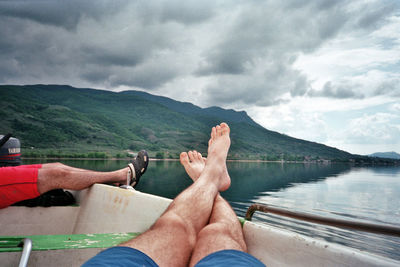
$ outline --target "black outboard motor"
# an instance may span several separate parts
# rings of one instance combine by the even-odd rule
[[[20,141],[16,138],[11,137],[11,133],[6,135],[0,135],[0,167],[9,166],[16,166],[21,165],[21,154]]]

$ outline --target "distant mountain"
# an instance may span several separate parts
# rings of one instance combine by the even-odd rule
[[[233,122],[243,122],[256,127],[261,127],[249,117],[245,111],[235,111],[231,109],[228,110],[217,107],[201,108],[190,103],[185,102],[181,102],[165,97],[160,96],[152,95],[148,93],[139,91],[125,91],[120,94],[138,96],[147,100],[158,103],[174,111],[181,113],[200,116],[220,118],[222,120]]]
[[[237,159],[292,160],[310,160],[325,159],[345,161],[368,158],[359,156],[325,145],[294,138],[264,128],[255,122],[243,111],[228,110],[217,107],[201,108],[190,103],[181,102],[168,98],[137,91],[115,92],[85,88],[75,88],[65,85],[28,85],[24,86],[2,85],[0,89],[1,120],[0,127],[0,134],[11,133],[20,139],[25,152],[42,151],[48,153],[60,151],[74,153],[93,151],[104,151],[111,154],[127,150],[137,151],[141,149],[149,150],[151,156],[160,155],[176,158],[180,152],[195,149],[202,152],[207,151],[210,128],[223,120],[231,126],[232,144],[229,157]]]
[[[373,157],[383,158],[392,159],[400,159],[400,154],[399,154],[395,152],[378,152],[371,154],[368,156]]]

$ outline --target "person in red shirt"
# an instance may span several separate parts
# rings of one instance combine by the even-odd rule
[[[44,193],[54,189],[58,189],[81,190],[87,188],[96,183],[113,183],[129,185],[133,187],[137,185],[141,176],[143,175],[147,168],[149,160],[147,152],[142,150],[128,166],[119,170],[108,172],[100,172],[76,168],[65,165],[61,163],[52,163],[28,165],[24,165],[9,167],[0,167],[0,208],[4,208],[20,201],[37,197]]]

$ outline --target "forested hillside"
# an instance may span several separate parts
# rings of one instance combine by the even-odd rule
[[[227,122],[231,127],[232,145],[229,157],[233,159],[302,160],[325,159],[348,160],[355,157],[349,153],[320,144],[290,137],[264,128],[257,124],[244,112],[238,112],[217,107],[201,108],[192,104],[180,102],[167,98],[136,91],[114,92],[90,89],[81,89],[58,85],[32,85],[24,86],[2,85],[0,89],[1,119],[0,134],[11,133],[22,141],[23,155],[48,154],[82,155],[91,152],[105,152],[107,156],[123,155],[127,151],[149,150],[151,156],[178,158],[179,152],[191,149],[196,149],[202,152],[206,152],[209,137],[210,127],[222,121]]]

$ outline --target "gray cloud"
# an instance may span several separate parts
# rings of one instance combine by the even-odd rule
[[[120,11],[121,6],[123,6],[126,1],[120,0],[112,1],[100,0],[95,3],[88,1],[81,1],[73,0],[69,1],[55,0],[45,0],[43,1],[4,1],[0,2],[0,16],[3,16],[19,18],[25,20],[31,20],[41,24],[56,26],[65,28],[69,30],[75,30],[82,16],[84,16],[99,19],[108,14],[112,14]]]
[[[145,17],[150,20],[154,21],[157,20],[162,23],[169,22],[175,22],[186,25],[196,24],[205,21],[210,18],[214,15],[213,6],[214,8],[214,1],[203,1],[189,0],[185,1],[175,0],[171,0],[169,1],[153,2],[143,1],[141,6],[145,12]]]
[[[220,41],[205,55],[206,61],[205,66],[200,67],[198,74],[202,75],[219,74],[241,74],[247,70],[253,68],[254,61],[261,58],[265,58],[265,60],[272,60],[288,53],[311,52],[318,48],[322,43],[336,34],[346,22],[349,18],[345,5],[339,5],[340,1],[320,1],[326,5],[321,5],[318,0],[314,2],[308,1],[296,1],[295,8],[282,5],[276,2],[264,1],[245,5],[238,13],[233,23],[227,27]]]
[[[293,69],[292,65],[299,53],[311,53],[339,32],[350,18],[346,6],[334,1],[296,1],[295,5],[285,6],[277,2],[268,1],[249,4],[239,10],[232,24],[227,28],[219,42],[205,56],[205,60],[195,74],[202,76],[210,76],[218,74],[216,84],[211,85],[208,89],[209,101],[228,103],[236,102],[246,104],[252,103],[261,106],[267,106],[281,103],[283,95],[288,92],[292,96],[303,96],[310,88],[310,82],[306,76]]]
[[[123,85],[147,88],[159,85],[171,78],[176,71],[169,69],[161,72],[158,64],[149,64],[152,57],[160,51],[168,50],[172,51],[181,38],[170,38],[178,33],[180,27],[175,23],[161,23],[170,16],[167,11],[162,13],[163,17],[154,22],[149,22],[143,11],[146,7],[140,7],[141,3],[132,3],[124,1],[117,1],[124,7],[113,8],[114,2],[105,1],[92,11],[88,2],[57,3],[51,2],[27,3],[4,3],[1,9],[0,18],[0,34],[6,38],[0,38],[0,57],[1,61],[9,64],[0,64],[0,82],[29,83],[46,83],[50,81],[57,82],[57,77],[71,78],[70,84],[80,83],[79,79],[84,83],[92,83],[96,86],[116,86]],[[200,20],[200,15],[195,18],[186,19],[191,23],[195,20]],[[130,68],[131,74],[128,74],[126,68]],[[145,74],[141,69],[147,69]],[[153,65],[154,69],[147,67]],[[117,9],[121,10],[116,14]]]
[[[399,5],[398,4],[390,2],[383,6],[379,6],[371,5],[366,7],[367,11],[362,14],[360,18],[356,21],[357,25],[361,27],[361,28],[370,29],[375,29],[382,25],[389,14],[393,13],[394,10],[396,10],[396,5]]]
[[[175,68],[169,68],[165,67],[165,64],[160,64],[160,62],[156,60],[149,60],[145,64],[141,65],[136,68],[132,69],[122,69],[118,71],[119,75],[117,75],[108,80],[111,86],[116,86],[120,85],[133,86],[147,89],[151,90],[174,78],[180,74]]]
[[[214,86],[210,86],[207,90],[208,102],[214,104],[221,103],[228,104],[234,102],[242,103],[245,107],[246,105],[269,106],[285,102],[283,95],[288,92],[293,96],[297,96],[304,95],[310,86],[307,78],[298,71],[291,68],[289,63],[290,59],[283,57],[278,60],[266,64],[263,62],[257,64],[263,64],[263,67],[256,66],[257,71],[253,71],[242,75],[224,75],[218,78]]]
[[[387,95],[394,97],[400,97],[400,74],[398,77],[394,77],[385,81],[377,86],[373,91],[372,95],[374,96]]]
[[[322,97],[340,99],[361,99],[371,97],[379,96],[383,96],[400,97],[400,76],[395,74],[393,75],[386,75],[382,78],[377,78],[374,76],[367,78],[367,83],[362,83],[353,82],[350,80],[345,80],[335,83],[330,81],[325,83],[322,90],[309,89],[306,94],[311,97]]]
[[[351,98],[360,99],[365,97],[366,96],[360,92],[363,90],[356,90],[361,88],[354,89],[354,87],[361,87],[361,85],[333,85],[332,82],[326,82],[321,91],[310,90],[308,91],[308,95],[314,97],[324,97],[342,99]]]
[[[380,26],[396,9],[390,1],[385,4],[326,0],[316,1],[217,1],[109,1],[103,0],[94,2],[86,1],[0,1],[0,83],[63,83],[112,89],[119,86],[126,86],[162,92],[163,86],[185,76],[203,83],[201,96],[207,105],[231,104],[267,106],[286,101],[285,96],[299,96],[341,98],[364,98],[354,87],[332,83],[326,84],[320,93],[311,88],[309,78],[292,66],[299,55],[313,52],[337,36],[347,32],[369,30]],[[388,94],[389,86],[376,89],[375,94]],[[175,88],[180,91],[186,88]]]
[[[43,30],[43,26],[37,25],[32,25],[24,21],[13,18],[5,17],[0,17],[0,36],[5,37],[0,39],[0,63],[0,82],[5,82],[13,79],[24,81],[29,80],[33,77],[40,79],[46,79],[46,72],[53,73],[58,66],[63,69],[69,63],[65,64],[71,56],[63,52],[70,51],[66,47],[71,45],[64,41],[65,35],[54,29],[49,29]],[[3,71],[8,68],[12,72]]]

